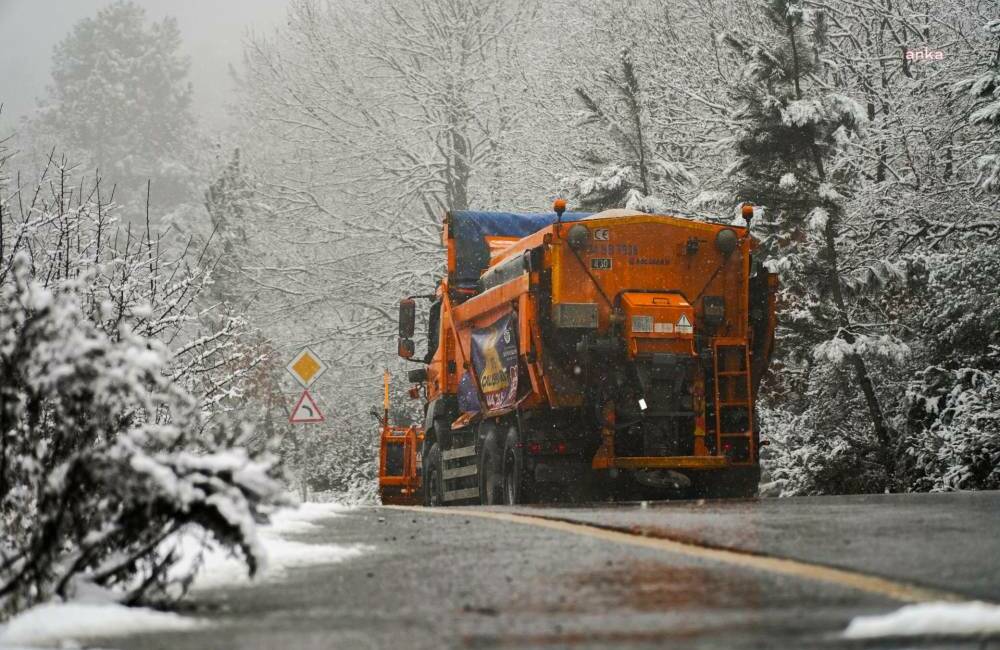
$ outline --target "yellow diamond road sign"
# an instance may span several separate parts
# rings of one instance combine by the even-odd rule
[[[318,356],[307,347],[301,350],[291,361],[286,367],[288,371],[303,387],[308,388],[326,371],[327,367]]]

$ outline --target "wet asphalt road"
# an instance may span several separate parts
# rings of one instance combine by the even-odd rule
[[[293,537],[304,542],[374,545],[376,551],[344,563],[291,570],[286,581],[197,593],[192,614],[214,620],[214,625],[191,632],[161,633],[101,641],[99,646],[126,649],[170,649],[487,648],[1000,648],[1000,639],[892,639],[866,642],[843,639],[840,634],[854,615],[893,611],[902,603],[848,588],[538,527],[461,515],[364,507],[321,523],[321,529]],[[841,567],[1000,602],[1000,493],[813,498],[735,502],[681,502],[569,508],[519,508],[519,512],[585,522]]]
[[[788,558],[867,573],[1000,603],[1000,492],[970,492],[946,494],[910,494],[698,502],[660,502],[644,508],[572,508],[550,513],[543,509],[520,508],[518,512],[551,516],[713,546]]]

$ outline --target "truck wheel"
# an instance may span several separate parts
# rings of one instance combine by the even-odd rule
[[[434,443],[423,459],[424,473],[424,506],[435,507],[444,505],[444,489],[441,454],[438,444]]]
[[[519,436],[516,428],[512,427],[509,431],[504,444],[503,461],[503,479],[504,503],[511,505],[529,503],[533,498],[531,484],[524,471],[522,455],[519,450]]]
[[[495,427],[490,426],[483,443],[479,461],[480,493],[480,501],[482,505],[499,505],[505,503],[503,463],[503,457],[497,441],[497,432]]]

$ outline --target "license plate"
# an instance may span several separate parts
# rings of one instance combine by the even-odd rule
[[[654,320],[652,316],[646,315],[632,315],[632,331],[635,332],[649,333],[653,332],[654,326]]]
[[[610,270],[612,267],[612,258],[592,258],[591,261],[591,270]]]

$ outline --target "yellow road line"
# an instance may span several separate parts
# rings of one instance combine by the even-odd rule
[[[424,513],[476,517],[549,529],[561,532],[585,536],[610,542],[651,549],[762,571],[841,586],[909,603],[940,601],[961,602],[971,600],[959,594],[933,589],[844,569],[835,568],[803,561],[762,555],[750,552],[721,549],[660,537],[654,537],[608,529],[592,525],[539,516],[471,509],[429,508],[410,506],[383,506],[390,508]]]

